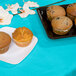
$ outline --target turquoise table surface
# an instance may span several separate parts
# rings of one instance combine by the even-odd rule
[[[22,62],[17,65],[13,65],[6,63],[2,61],[0,61],[0,76],[76,76],[76,37],[66,38],[62,39],[52,40],[48,38],[44,29],[44,27],[43,27],[38,15],[36,11],[36,14],[34,15],[30,15],[26,18],[19,18],[21,17],[17,15],[13,17],[12,21],[10,25],[8,25],[9,27],[13,27],[17,28],[18,27],[22,27],[24,26],[29,28],[38,39],[39,40],[37,44],[33,50]],[[6,9],[5,4],[13,4],[17,2],[22,6],[23,4],[22,0],[0,0],[0,5],[4,7],[4,9],[5,7]],[[50,4],[54,2],[60,1],[58,0],[32,0],[30,1],[38,2],[39,5],[42,6]],[[68,4],[76,2],[76,0],[65,0],[67,1],[58,4],[56,5],[67,4]],[[0,25],[0,28],[5,27],[6,25],[4,26]],[[29,0],[24,0],[27,1]]]

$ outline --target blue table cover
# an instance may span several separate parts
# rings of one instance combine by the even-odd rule
[[[21,63],[17,65],[13,65],[6,63],[2,61],[0,61],[0,76],[76,76],[76,37],[64,38],[62,39],[52,40],[48,38],[44,29],[37,13],[37,10],[35,15],[30,15],[26,18],[20,18],[20,16],[16,15],[14,16],[10,25],[8,25],[10,27],[14,27],[16,28],[25,26],[25,27],[29,28],[38,39],[39,40],[37,44],[33,50]],[[5,4],[13,4],[17,2],[22,6],[23,4],[22,0],[0,0],[0,6],[4,6],[2,7],[6,8]],[[37,3],[41,6],[44,6],[50,4],[54,2],[61,1],[59,0],[31,0],[29,1],[39,2]],[[76,0],[66,0],[66,1],[58,4],[56,5],[68,4],[76,2]],[[0,28],[7,26],[6,24],[5,26],[1,25],[0,25]],[[29,0],[24,0],[27,1]]]

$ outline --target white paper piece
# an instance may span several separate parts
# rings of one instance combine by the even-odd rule
[[[30,13],[32,15],[35,14],[35,11],[30,9],[29,7],[39,7],[39,5],[38,4],[34,2],[28,1],[29,2],[25,2],[23,6],[23,12],[21,11],[23,13],[19,14],[22,18],[23,18],[27,17]]]
[[[10,24],[13,17],[13,15],[9,14],[9,12],[5,10],[4,10],[2,6],[0,6],[0,25],[9,25]]]
[[[39,7],[39,5],[35,2],[29,1],[24,3],[28,5],[28,7]]]
[[[17,64],[21,62],[32,50],[35,46],[38,40],[34,35],[32,41],[29,45],[30,46],[24,47],[20,47],[16,45],[13,41],[13,39],[12,41],[8,51],[6,53],[2,54],[0,54],[0,60],[1,60],[8,63],[13,64]],[[2,31],[8,33],[11,37],[12,38],[12,33],[14,32],[15,28],[8,27],[4,27],[0,29],[0,31]]]
[[[17,11],[18,8],[21,8],[17,2],[16,4],[8,5],[7,4],[7,8],[6,11],[10,11],[14,14],[15,14],[19,13]]]

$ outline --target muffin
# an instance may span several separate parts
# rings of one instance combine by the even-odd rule
[[[10,43],[11,43],[11,38],[8,34],[4,32],[0,32],[0,54],[2,54],[8,51]]]
[[[68,5],[66,10],[67,12],[67,16],[73,20],[74,20],[74,19],[76,16],[76,3]]]
[[[33,36],[33,35],[32,31],[25,27],[20,28],[22,27],[20,27],[16,29],[12,35],[13,39],[16,44],[17,45],[21,47],[26,47],[27,46],[31,43]]]
[[[46,11],[48,19],[51,21],[52,19],[58,16],[65,16],[66,14],[65,9],[63,7],[55,5],[48,7]]]
[[[53,30],[53,32],[58,35],[64,35],[68,33],[72,27],[73,23],[71,19],[65,16],[57,16],[59,17],[55,17],[52,21],[51,23]]]

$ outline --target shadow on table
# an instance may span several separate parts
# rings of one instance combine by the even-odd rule
[[[76,70],[73,70],[73,71],[66,75],[67,76],[76,76]]]

